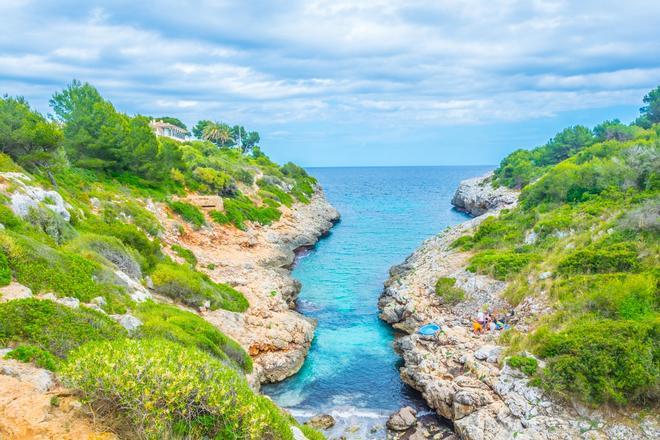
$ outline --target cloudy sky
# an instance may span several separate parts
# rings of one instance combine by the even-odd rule
[[[49,1],[5,0],[0,2],[0,93],[25,96],[39,111],[48,112],[48,98],[74,78],[92,83],[122,111],[156,116],[172,115],[191,125],[200,118],[217,119],[260,131],[264,149],[279,161],[293,160],[306,165],[419,165],[496,164],[509,150],[541,144],[562,127],[578,123],[592,125],[604,119],[617,117],[627,122],[635,118],[643,94],[660,83],[660,1],[449,0],[409,1],[372,0],[228,1],[219,0],[190,2],[160,1]]]

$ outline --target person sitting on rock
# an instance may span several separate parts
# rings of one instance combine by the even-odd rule
[[[476,320],[473,320],[472,323],[473,331],[475,335],[478,334],[483,333],[483,325]]]

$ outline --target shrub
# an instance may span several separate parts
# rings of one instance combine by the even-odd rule
[[[619,321],[587,319],[572,323],[558,333],[546,333],[541,339],[536,352],[547,360],[547,365],[542,374],[544,386],[548,389],[563,394],[576,395],[588,403],[600,404],[606,402],[624,404],[630,401],[639,402],[657,397],[659,374],[658,344],[660,329],[657,320],[647,321]]]
[[[263,179],[260,179],[257,183],[259,186],[265,193],[267,197],[272,198],[278,201],[288,207],[291,207],[293,204],[293,200],[292,196],[287,193],[283,190],[275,185],[268,183]]]
[[[46,300],[28,299],[15,300],[0,304],[0,345],[6,346],[12,344],[28,344],[45,350],[63,359],[69,351],[88,341],[95,341],[118,338],[126,335],[124,328],[105,315],[87,308],[74,309]]]
[[[137,317],[141,319],[143,324],[139,329],[139,336],[144,337],[159,337],[179,343],[185,346],[194,346],[224,361],[229,361],[248,373],[252,371],[252,360],[239,344],[221,332],[211,324],[196,314],[163,304],[159,304],[149,301],[139,305],[136,311]]]
[[[29,287],[35,292],[49,290],[64,296],[72,296],[84,301],[88,300],[98,295],[98,287],[93,278],[100,268],[98,264],[71,252],[57,250],[25,236],[6,234],[0,237],[0,247],[6,253],[10,266],[17,281]]]
[[[194,268],[197,264],[197,259],[195,255],[192,251],[181,246],[176,244],[170,246],[174,252],[180,257],[190,264]]]
[[[137,280],[142,277],[141,268],[138,262],[139,258],[139,254],[132,249],[125,246],[119,239],[112,237],[93,234],[83,234],[67,246],[67,248],[77,253],[83,254],[87,252],[92,252],[101,257],[100,261],[105,263],[109,262],[128,275],[132,278]]]
[[[465,298],[465,294],[463,290],[459,288],[455,287],[456,280],[455,278],[439,277],[435,284],[435,292],[443,301],[443,303],[450,305],[454,305],[464,300]]]
[[[532,261],[538,261],[540,257],[536,254],[509,252],[503,252],[485,251],[473,256],[466,270],[478,273],[487,274],[499,280],[504,280],[511,275],[518,273]]]
[[[594,247],[578,250],[565,257],[559,264],[558,269],[561,273],[567,274],[586,273],[600,273],[634,271],[638,268],[639,263],[636,251],[626,244],[619,244],[601,248]]]
[[[135,250],[141,255],[140,264],[143,272],[150,272],[158,262],[161,262],[164,258],[161,248],[160,241],[157,239],[150,240],[144,232],[139,229],[134,225],[115,221],[108,223],[100,221],[96,218],[91,218],[80,226],[81,229],[100,234],[112,236],[118,238],[124,245]]]
[[[225,214],[228,220],[238,228],[243,230],[246,229],[245,221],[252,221],[264,225],[268,225],[279,219],[281,215],[280,211],[275,208],[269,206],[263,207],[256,206],[252,200],[244,196],[231,199],[226,199],[224,202]]]
[[[200,209],[193,205],[185,202],[179,201],[173,201],[169,203],[169,207],[176,213],[180,215],[184,220],[192,224],[197,227],[200,227],[205,224],[205,220],[204,215]]]
[[[21,221],[13,212],[10,208],[0,203],[0,224],[3,224],[7,228],[14,228],[20,225]]]
[[[0,287],[7,285],[11,282],[11,270],[9,266],[9,263],[6,256],[0,247]]]
[[[127,438],[172,438],[273,439],[293,440],[288,419],[268,398],[254,394],[242,376],[213,357],[192,347],[184,348],[175,343],[157,339],[137,340],[125,340],[85,345],[74,353],[62,372],[66,385],[79,389],[96,414],[106,417],[106,421],[130,431],[120,433]]]
[[[217,223],[222,224],[227,224],[231,223],[231,221],[225,213],[215,210],[213,210],[209,212],[209,216]]]
[[[59,214],[45,207],[32,207],[29,210],[25,220],[29,223],[38,228],[51,237],[57,244],[61,244],[73,238],[76,234],[75,229]]]
[[[197,307],[202,307],[206,301],[210,302],[211,309],[221,308],[232,311],[245,311],[248,306],[248,302],[242,294],[228,285],[216,283],[211,280],[205,275],[186,266],[162,263],[157,266],[152,275],[155,291],[173,299],[177,299],[190,306]]]
[[[32,362],[37,366],[52,371],[56,371],[59,367],[60,363],[59,359],[55,357],[49,352],[35,346],[29,345],[20,345],[8,353],[4,358],[13,359],[27,363]]]
[[[508,358],[506,362],[510,367],[518,369],[530,377],[536,373],[538,366],[538,362],[535,358],[515,355]]]

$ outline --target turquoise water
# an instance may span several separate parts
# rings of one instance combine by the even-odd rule
[[[377,301],[391,266],[399,263],[425,239],[451,225],[465,220],[467,216],[452,209],[450,200],[460,180],[482,174],[492,167],[385,167],[381,168],[317,168],[309,170],[321,183],[328,199],[341,213],[342,221],[312,251],[300,256],[292,274],[304,285],[298,300],[298,311],[319,321],[316,336],[304,365],[298,374],[280,383],[264,386],[262,391],[300,418],[326,411],[341,419],[336,431],[352,424],[382,424],[383,417],[404,405],[410,404],[424,409],[418,394],[402,383],[398,374],[399,358],[391,347],[395,334],[388,325],[378,319]],[[376,438],[371,434],[357,433],[358,438]]]

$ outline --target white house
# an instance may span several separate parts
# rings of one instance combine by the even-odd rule
[[[179,141],[184,141],[189,139],[190,135],[188,131],[182,128],[172,124],[158,120],[154,120],[149,123],[152,129],[157,136],[162,136],[170,138]]]

